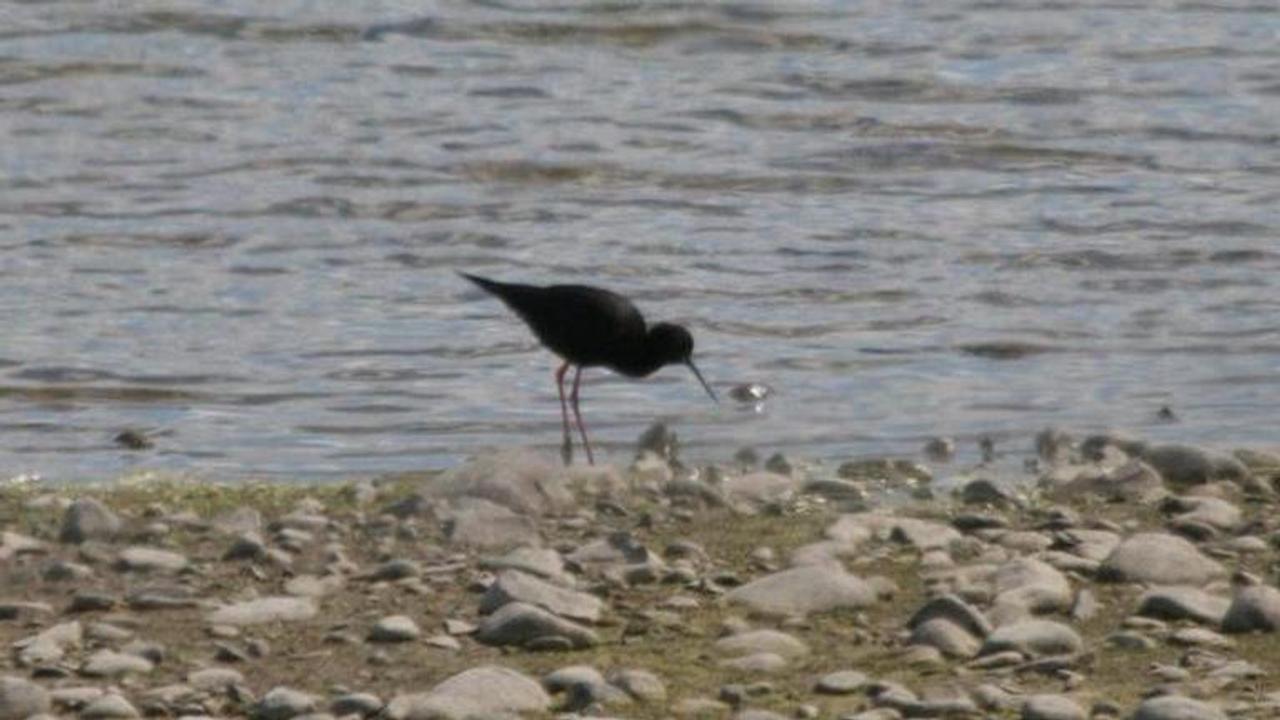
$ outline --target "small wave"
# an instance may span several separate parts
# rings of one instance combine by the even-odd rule
[[[997,360],[1015,360],[1046,353],[1061,352],[1060,348],[1045,345],[1016,341],[991,341],[987,342],[970,343],[958,345],[956,349],[961,353],[978,357]]]

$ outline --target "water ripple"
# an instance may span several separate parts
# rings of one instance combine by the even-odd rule
[[[10,136],[0,171],[0,304],[9,320],[0,372],[0,419],[14,471],[77,479],[139,469],[311,477],[402,471],[449,464],[482,447],[521,442],[554,451],[560,421],[550,357],[501,305],[464,284],[456,269],[533,282],[596,282],[633,296],[649,319],[686,322],[696,336],[700,366],[717,387],[763,381],[779,391],[758,413],[713,407],[678,367],[635,383],[593,368],[584,374],[584,399],[601,448],[617,459],[653,417],[666,417],[696,451],[726,458],[744,444],[837,460],[866,453],[913,452],[930,435],[993,436],[1012,447],[1036,424],[1136,428],[1159,439],[1272,444],[1269,402],[1277,368],[1280,175],[1280,61],[1274,4],[1197,2],[1173,4],[984,1],[940,4],[480,0],[424,6],[225,2],[213,6],[158,0],[123,7],[10,2],[0,34],[0,119]],[[125,454],[110,441],[124,427],[158,433],[154,452]],[[1189,409],[1175,426],[1148,422],[1163,403]]]

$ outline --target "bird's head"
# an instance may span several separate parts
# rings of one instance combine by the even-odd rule
[[[655,350],[663,364],[683,364],[688,366],[714,401],[719,402],[717,397],[694,363],[692,358],[694,343],[691,333],[682,326],[669,323],[657,323],[650,328],[648,342]]]

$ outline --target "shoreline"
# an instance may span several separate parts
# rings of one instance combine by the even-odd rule
[[[1020,485],[1006,465],[936,471],[915,460],[863,460],[828,468],[778,456],[754,465],[689,468],[663,456],[672,446],[659,441],[630,466],[562,467],[550,457],[511,448],[448,469],[339,483],[148,481],[112,485],[6,486],[0,494],[0,720],[38,715],[120,718],[149,715],[287,720],[303,716],[420,718],[579,713],[629,718],[926,717],[1270,717],[1280,709],[1280,597],[1274,570],[1280,559],[1280,457],[1252,451],[1228,455],[1186,446],[1139,445],[1119,435],[1096,441],[1044,434],[1039,466],[1020,468],[1049,486]]]

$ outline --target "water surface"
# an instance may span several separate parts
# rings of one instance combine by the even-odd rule
[[[777,392],[763,408],[711,404],[686,370],[670,367],[642,384],[590,371],[582,395],[590,427],[608,455],[625,461],[633,438],[655,417],[671,421],[694,456],[725,458],[744,445],[832,459],[917,449],[930,435],[993,436],[1012,448],[1047,422],[1075,428],[1123,427],[1154,437],[1222,444],[1275,444],[1280,352],[1280,6],[1264,2],[596,2],[8,2],[0,17],[0,311],[0,473],[79,481],[150,468],[216,475],[319,478],[448,465],[482,447],[517,443],[556,447],[560,424],[550,358],[503,308],[454,276],[455,269],[536,282],[596,282],[633,296],[649,317],[689,323],[702,369],[723,392],[737,382],[766,382]],[[126,453],[110,439],[127,426],[154,433],[154,451]],[[1159,423],[1156,411],[1169,404],[1182,422]]]

